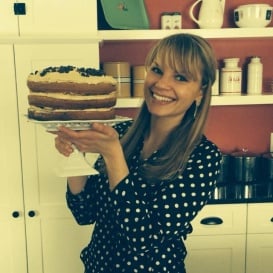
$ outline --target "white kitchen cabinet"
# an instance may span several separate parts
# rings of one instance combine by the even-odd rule
[[[14,10],[13,8],[16,1],[12,0],[6,0],[0,2],[0,15],[1,13],[0,20],[0,35],[18,35],[19,31],[18,30],[18,16],[15,16],[14,14]]]
[[[192,223],[193,227],[193,233],[189,235],[185,242],[188,251],[188,255],[185,261],[186,267],[188,273],[220,273],[245,273],[245,254],[246,232],[246,204],[235,205],[231,204],[227,205],[207,205],[197,216]]]
[[[248,204],[248,217],[247,248],[246,263],[247,273],[273,273],[272,259],[273,257],[273,203],[267,203],[263,204]]]
[[[95,34],[97,30],[97,12],[96,1],[82,0],[75,1],[75,0],[58,1],[52,0],[35,0],[15,1],[8,0],[0,2],[0,34],[9,35],[18,35],[22,36],[35,35],[41,36],[42,35],[62,35],[60,36],[68,35]],[[15,15],[14,10],[14,5],[22,5],[18,8],[25,9],[25,14]]]
[[[17,84],[20,128],[20,136],[22,156],[24,194],[26,235],[28,263],[28,273],[57,273],[64,272],[68,273],[83,272],[83,266],[79,258],[80,252],[85,245],[89,242],[92,226],[80,226],[76,223],[66,205],[65,197],[66,185],[66,178],[57,178],[54,172],[54,168],[61,157],[55,149],[54,144],[54,135],[46,132],[42,126],[33,124],[26,119],[28,105],[27,98],[29,91],[26,84],[26,79],[30,72],[50,66],[65,65],[70,65],[94,67],[98,67],[99,63],[98,56],[98,44],[44,44],[35,45],[19,44],[14,46]]]
[[[0,64],[1,68],[0,79],[0,91],[1,95],[0,106],[0,122],[1,126],[0,135],[0,165],[1,179],[0,202],[0,272],[11,273],[27,273],[27,268],[25,230],[22,178],[20,155],[19,130],[18,124],[17,105],[13,47],[12,45],[0,45]]]

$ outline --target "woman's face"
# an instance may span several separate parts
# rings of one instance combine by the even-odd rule
[[[174,120],[174,122],[178,124],[182,119],[187,109],[191,106],[194,101],[200,101],[202,97],[202,94],[200,81],[193,81],[186,78],[186,75],[179,73],[171,68],[167,65],[162,63],[159,59],[156,59],[148,69],[145,81],[144,91],[144,95],[147,106],[150,113],[155,116],[159,117],[170,118]]]

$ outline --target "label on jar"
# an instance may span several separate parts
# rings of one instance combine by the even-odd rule
[[[241,94],[241,71],[227,71],[223,70],[221,73],[221,80],[220,91],[221,95],[236,95]]]

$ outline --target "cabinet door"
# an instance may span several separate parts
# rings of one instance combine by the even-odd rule
[[[247,224],[248,233],[273,233],[273,203],[260,203],[258,204],[248,204],[248,226]]]
[[[1,126],[0,133],[0,165],[1,179],[0,202],[0,272],[11,273],[26,273],[27,268],[26,263],[26,252],[25,233],[24,212],[23,201],[22,180],[19,138],[18,119],[14,64],[13,49],[12,45],[0,45],[0,64],[1,68],[0,79],[0,91],[1,95],[0,106],[0,122]]]
[[[26,80],[29,73],[36,70],[50,66],[65,65],[70,65],[94,67],[98,67],[99,63],[98,44],[86,44],[82,45],[78,44],[65,44],[23,45],[15,45],[15,57],[19,104],[19,116],[20,120],[24,194],[25,198],[26,222],[27,246],[28,251],[29,273],[57,273],[64,272],[68,273],[83,272],[83,267],[79,257],[81,249],[89,242],[92,230],[92,226],[78,226],[75,222],[71,214],[66,205],[65,197],[66,185],[66,179],[57,177],[54,172],[54,167],[60,159],[60,156],[54,147],[54,135],[47,133],[45,129],[39,125],[35,125],[27,121],[25,116],[28,108],[27,96],[29,92],[26,84]]]
[[[220,273],[245,273],[245,235],[218,235],[214,236],[189,236],[186,242],[187,249],[188,251],[188,255],[185,262],[186,266],[187,273]]]
[[[247,210],[247,204],[224,204],[222,205],[206,205],[193,221],[192,223],[193,229],[193,235],[209,235],[232,234],[246,234]]]
[[[64,1],[48,0],[25,0],[26,8],[26,15],[19,16],[20,35],[39,34],[37,35],[48,34],[59,34],[63,35],[68,34],[74,34],[78,35],[83,34],[94,34],[97,29],[97,12],[96,1],[90,0],[68,0]]]
[[[18,16],[15,15],[14,12],[13,6],[16,1],[12,0],[6,0],[0,2],[0,34],[11,35],[18,35]]]
[[[273,273],[272,259],[273,257],[273,233],[271,234],[248,234],[247,239],[247,246],[246,265],[247,273]]]

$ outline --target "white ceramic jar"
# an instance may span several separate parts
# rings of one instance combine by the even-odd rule
[[[260,94],[262,93],[262,89],[263,71],[263,65],[261,62],[259,57],[255,56],[256,57],[252,57],[250,63],[248,64],[247,79],[247,94],[252,95]]]
[[[239,58],[228,58],[223,60],[225,65],[221,70],[220,89],[220,94],[223,95],[239,95],[241,94],[242,76],[242,69],[238,66],[239,60]]]

